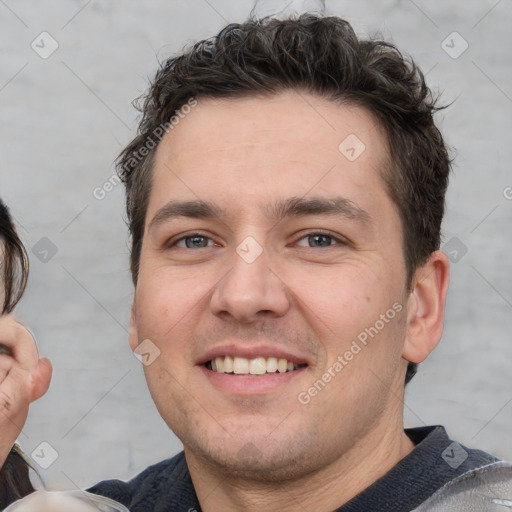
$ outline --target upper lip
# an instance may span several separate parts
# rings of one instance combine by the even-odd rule
[[[197,362],[198,365],[204,364],[213,359],[226,356],[239,357],[250,359],[261,357],[267,358],[272,357],[285,359],[297,365],[302,364],[307,364],[308,362],[306,358],[293,354],[287,350],[281,349],[275,346],[245,346],[230,344],[215,347],[209,350],[200,357]]]

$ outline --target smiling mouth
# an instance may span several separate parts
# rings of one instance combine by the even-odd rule
[[[269,357],[258,357],[250,359],[236,356],[224,356],[222,357],[217,357],[205,363],[204,366],[209,370],[218,373],[222,373],[236,375],[242,375],[261,376],[279,373],[286,373],[298,370],[307,366],[307,364],[296,364],[283,358]]]

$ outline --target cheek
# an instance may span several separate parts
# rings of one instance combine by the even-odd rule
[[[305,319],[316,333],[318,341],[322,344],[325,357],[323,364],[328,366],[351,347],[354,340],[360,344],[361,350],[355,358],[358,364],[351,363],[350,367],[359,368],[366,365],[378,366],[391,358],[396,360],[396,353],[400,353],[401,318],[393,308],[393,304],[402,305],[403,298],[397,289],[396,281],[392,273],[381,271],[376,266],[364,264],[355,260],[345,262],[336,269],[324,267],[315,268],[310,272],[289,272],[287,281],[296,298],[296,303]],[[358,340],[369,343],[366,346]],[[381,314],[386,317],[381,321]]]
[[[206,279],[198,279],[197,272],[193,275],[176,274],[169,266],[147,266],[141,270],[136,292],[137,312],[137,319],[139,334],[151,338],[159,339],[173,337],[173,333],[182,331],[194,316],[200,307],[210,287]]]
[[[298,305],[303,304],[321,320],[330,327],[339,326],[343,327],[342,332],[350,325],[355,325],[376,319],[383,308],[387,309],[391,294],[390,289],[372,266],[357,260],[351,261],[347,260],[335,268],[313,266],[309,269],[303,269],[288,273],[287,284],[297,298]],[[340,329],[333,329],[336,334]]]

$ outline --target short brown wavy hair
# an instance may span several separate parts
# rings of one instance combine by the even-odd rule
[[[141,159],[141,149],[148,146],[158,128],[166,124],[190,98],[226,98],[253,95],[271,95],[287,89],[301,90],[338,103],[351,103],[368,109],[379,120],[387,135],[391,166],[382,173],[389,194],[401,216],[408,287],[416,268],[426,262],[431,253],[440,248],[442,219],[451,161],[441,134],[433,120],[434,113],[441,108],[425,81],[422,73],[411,59],[403,56],[395,46],[382,40],[359,39],[348,22],[337,17],[321,17],[305,13],[298,17],[282,20],[272,18],[252,19],[240,24],[229,24],[214,37],[196,43],[182,54],[165,61],[157,72],[148,92],[136,105],[142,113],[138,134],[117,159],[117,172],[126,186],[126,206],[131,239],[131,269],[133,281],[136,285],[146,213],[152,180],[152,169],[157,143]],[[407,381],[414,373],[416,366],[410,364]]]

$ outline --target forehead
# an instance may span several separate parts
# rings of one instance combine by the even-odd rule
[[[378,201],[381,194],[385,196],[382,175],[388,163],[388,150],[385,136],[379,124],[371,113],[362,107],[346,104],[340,104],[302,92],[288,91],[270,96],[254,96],[224,99],[199,99],[198,104],[160,141],[155,158],[155,170],[149,210],[176,196],[192,199],[215,199],[237,209],[252,206],[263,206],[262,197],[276,200],[309,195],[319,196],[333,194],[350,197],[355,196],[364,202]]]

